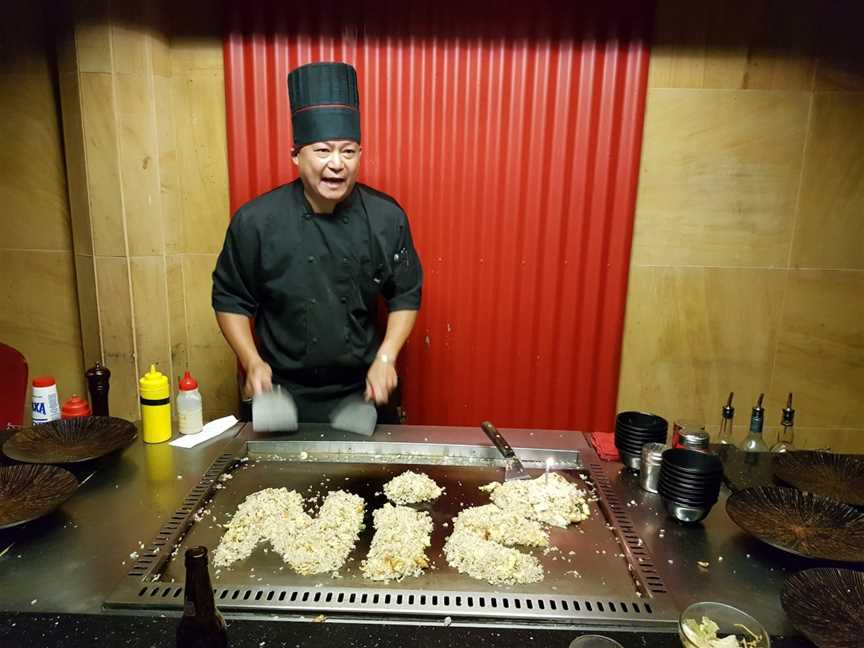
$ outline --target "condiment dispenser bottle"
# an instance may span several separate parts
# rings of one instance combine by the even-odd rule
[[[756,404],[752,410],[749,432],[747,436],[740,445],[740,449],[746,452],[767,452],[768,448],[764,441],[762,436],[764,420],[764,407],[762,406],[764,394],[760,394]]]
[[[184,375],[179,382],[179,391],[176,400],[179,429],[180,434],[194,434],[200,432],[203,427],[203,417],[202,398],[198,389],[198,383],[191,375],[189,371],[185,371]]]
[[[142,417],[142,438],[145,443],[159,443],[169,440],[172,434],[170,396],[168,377],[157,370],[155,365],[151,365],[149,370],[139,381],[140,400]]]
[[[794,450],[794,423],[795,411],[792,407],[793,394],[789,393],[786,406],[781,413],[781,431],[777,442],[771,448],[771,452],[788,452]]]
[[[726,445],[731,444],[733,433],[733,424],[735,409],[732,403],[734,395],[734,392],[730,392],[727,402],[722,409],[722,416],[719,434],[719,440],[721,444]]]
[[[57,388],[55,380],[52,376],[38,376],[32,380],[32,421],[34,425],[50,422],[61,418],[60,408]]]
[[[64,402],[61,408],[61,418],[66,419],[88,417],[92,414],[90,406],[87,401],[81,398],[78,395],[74,394]]]

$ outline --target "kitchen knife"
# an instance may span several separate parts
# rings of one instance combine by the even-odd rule
[[[505,438],[502,436],[491,422],[486,421],[481,424],[482,429],[502,455],[506,461],[505,476],[505,481],[527,479],[531,478],[512,448]]]

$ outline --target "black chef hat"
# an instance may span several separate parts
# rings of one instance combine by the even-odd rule
[[[349,64],[333,62],[323,62],[304,65],[291,71],[288,76],[289,97],[291,110],[294,143],[295,149],[314,142],[333,140],[352,140],[360,143],[359,97],[356,70]]]

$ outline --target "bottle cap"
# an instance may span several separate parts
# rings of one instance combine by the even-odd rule
[[[756,419],[762,419],[764,416],[764,411],[763,403],[764,393],[759,395],[756,405],[752,408],[751,418]]]
[[[734,392],[730,392],[727,402],[723,408],[722,415],[724,419],[730,419],[734,418],[735,409],[732,405],[732,401],[734,396]]]
[[[66,419],[89,416],[91,415],[91,409],[88,402],[74,394],[63,403],[61,410],[61,418]]]
[[[793,394],[789,392],[789,394],[786,406],[782,411],[782,415],[781,424],[785,426],[789,426],[794,425],[794,421],[795,411],[792,407]]]
[[[160,399],[169,398],[169,382],[167,376],[157,370],[155,364],[152,364],[149,371],[139,380],[139,385],[141,398],[156,400]]]
[[[55,379],[51,376],[38,376],[33,379],[32,384],[33,387],[49,387],[55,385]]]
[[[179,389],[182,391],[189,391],[194,390],[198,388],[198,384],[196,380],[191,376],[189,371],[187,369],[182,377],[179,382]]]

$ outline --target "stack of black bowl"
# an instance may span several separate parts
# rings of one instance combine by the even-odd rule
[[[623,463],[628,467],[634,470],[640,470],[642,446],[649,443],[666,443],[668,428],[668,422],[663,418],[654,414],[631,411],[620,412],[616,417],[615,436],[615,444],[621,455]]]
[[[674,517],[683,522],[698,522],[705,518],[718,499],[723,477],[723,465],[718,456],[704,452],[680,448],[666,450],[663,454],[658,486],[658,492],[661,496],[666,510]]]

